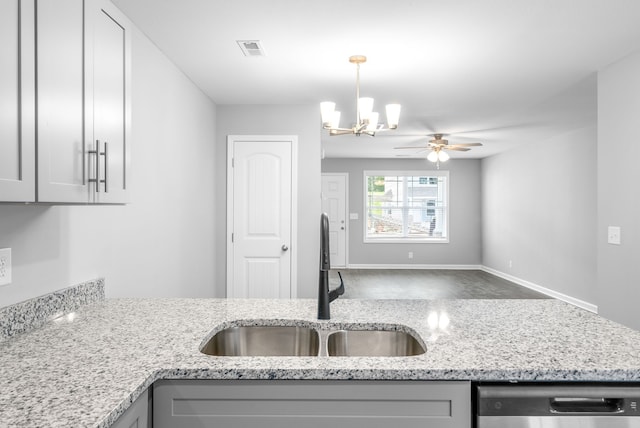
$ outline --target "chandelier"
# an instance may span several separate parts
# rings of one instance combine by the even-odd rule
[[[323,128],[329,130],[330,136],[341,135],[349,135],[354,134],[359,137],[362,134],[373,136],[379,131],[393,130],[397,129],[401,107],[400,104],[390,104],[386,105],[387,128],[382,124],[378,124],[379,114],[373,111],[374,98],[360,97],[360,64],[366,62],[366,56],[356,55],[349,58],[350,63],[356,64],[356,121],[351,128],[340,128],[339,124],[340,118],[340,112],[335,110],[335,102],[323,102],[320,104]]]

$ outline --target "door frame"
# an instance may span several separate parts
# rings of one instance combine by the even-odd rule
[[[291,221],[290,225],[291,229],[290,262],[290,299],[297,298],[297,263],[298,253],[297,249],[298,241],[297,225],[298,201],[298,135],[227,135],[227,190],[226,203],[227,207],[226,254],[226,296],[230,296],[234,283],[234,265],[232,236],[234,229],[234,208],[233,199],[234,195],[233,162],[234,145],[238,142],[283,141],[291,142]]]
[[[349,200],[349,172],[321,172],[321,182],[322,180],[322,176],[345,176],[345,191],[344,195],[345,199],[344,203],[345,211],[345,225],[346,229],[345,244],[345,268],[348,269],[349,267],[349,251],[350,223]]]

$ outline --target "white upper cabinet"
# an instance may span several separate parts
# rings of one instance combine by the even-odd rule
[[[130,22],[107,0],[36,0],[24,1],[2,2],[0,17],[2,35],[19,32],[23,36],[13,43],[2,43],[0,54],[4,62],[9,57],[11,67],[0,69],[0,92],[13,115],[3,115],[2,132],[0,152],[0,201],[11,202],[77,203],[128,203],[128,167],[130,163],[130,73],[131,61]],[[29,59],[23,58],[30,52],[36,58],[35,85],[32,72],[29,87]],[[10,184],[27,188],[19,194],[9,188]],[[35,103],[35,114],[29,114]],[[16,132],[16,126],[21,126],[22,132]],[[15,35],[6,39],[13,42]]]
[[[35,201],[35,106],[34,29],[34,0],[23,1],[19,0],[3,0],[0,4],[0,74],[0,200],[19,202]]]
[[[37,64],[37,167],[38,171],[37,194],[37,202],[54,202],[73,203],[88,202],[87,163],[86,143],[84,135],[85,67],[84,43],[85,39],[84,18],[84,0],[59,0],[53,1],[37,0],[36,12],[37,34],[36,46]]]
[[[130,160],[130,118],[131,112],[130,91],[131,35],[127,18],[107,0],[97,0],[93,4],[90,16],[92,32],[91,39],[92,43],[87,50],[88,57],[92,58],[92,62],[87,68],[87,86],[91,88],[91,99],[87,98],[87,123],[92,124],[92,128],[88,127],[87,141],[92,141],[91,178],[100,177],[98,182],[92,181],[90,187],[94,202],[105,203],[124,203],[128,201],[128,176]]]

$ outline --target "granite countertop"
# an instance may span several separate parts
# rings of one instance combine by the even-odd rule
[[[32,332],[18,335],[0,344],[0,426],[42,426],[109,427],[143,391],[158,379],[353,379],[621,381],[640,380],[640,333],[568,304],[555,300],[388,300],[384,301],[339,299],[331,304],[332,320],[316,320],[316,300],[135,299],[107,299],[61,317]],[[265,321],[278,324],[306,324],[322,329],[364,326],[370,323],[417,332],[428,349],[425,354],[411,357],[213,357],[198,352],[205,339],[221,329],[234,324],[261,324]]]

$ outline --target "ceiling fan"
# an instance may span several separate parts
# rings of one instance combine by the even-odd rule
[[[444,162],[448,160],[449,156],[446,152],[446,150],[461,151],[465,152],[470,150],[470,147],[482,146],[482,143],[471,143],[449,144],[448,140],[443,138],[444,137],[448,136],[448,134],[441,134],[437,133],[427,135],[432,138],[425,146],[407,146],[395,147],[395,149],[420,149],[416,154],[426,151],[430,151],[427,157],[428,160],[432,162]]]

